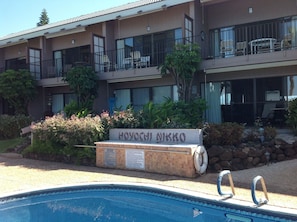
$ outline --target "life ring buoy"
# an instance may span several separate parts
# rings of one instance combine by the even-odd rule
[[[207,169],[208,161],[208,157],[207,152],[204,147],[204,146],[199,145],[195,151],[194,156],[194,165],[197,173],[201,174],[205,173],[206,169]]]

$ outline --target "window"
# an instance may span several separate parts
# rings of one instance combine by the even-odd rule
[[[182,29],[176,29],[174,30],[175,40],[176,45],[178,43],[182,43]]]
[[[52,97],[52,111],[54,114],[62,112],[65,106],[66,105],[70,103],[72,101],[77,101],[77,97],[76,94],[70,93],[66,93],[68,94],[53,94]]]
[[[182,29],[178,29],[170,30],[162,32],[139,36],[131,37],[123,39],[117,40],[116,44],[117,46],[117,63],[120,68],[128,68],[129,60],[130,56],[131,57],[130,53],[133,51],[139,51],[142,56],[150,57],[150,62],[155,65],[157,65],[163,62],[166,54],[171,52],[173,48],[176,43],[182,43]]]
[[[134,109],[138,110],[142,109],[144,105],[150,101],[154,102],[152,103],[159,104],[166,101],[165,100],[168,98],[174,99],[172,100],[177,101],[177,87],[175,86],[158,86],[156,87],[151,87],[131,89],[120,89],[115,91],[115,95],[116,99],[115,105],[116,109],[120,109],[122,110],[126,109],[128,105],[133,105]]]
[[[125,58],[129,58],[130,57],[130,53],[134,50],[133,49],[134,46],[133,41],[134,43],[133,38],[127,38],[125,39],[117,40],[117,64],[118,64],[120,68],[127,68],[124,66],[129,65],[128,62],[125,61]]]
[[[152,101],[156,104],[158,104],[163,102],[168,98],[172,98],[172,87],[170,86],[160,86],[158,87],[153,87],[152,90],[152,98],[153,96]]]
[[[233,27],[226,27],[228,28],[224,28],[220,29],[220,52],[222,57],[227,57],[234,56],[234,31]]]
[[[70,69],[77,64],[83,65],[90,64],[90,46],[88,45],[84,45],[86,46],[83,46],[61,50],[54,51],[53,55],[54,59],[54,68],[56,73],[54,74],[58,74],[60,76],[66,73]]]
[[[185,43],[192,43],[193,41],[193,21],[190,17],[186,16],[185,19]]]
[[[235,42],[235,36],[234,27],[228,27],[224,28],[218,29],[212,31],[211,34],[211,40],[212,44],[211,47],[212,53],[215,57],[219,57],[219,56],[224,58],[227,57],[234,56],[235,50],[235,46],[234,48]]]
[[[53,95],[52,96],[52,112],[55,113],[55,114],[60,112],[63,111],[64,105],[63,94],[55,94]]]
[[[62,74],[63,63],[62,58],[62,51],[55,51],[54,54],[54,64],[55,74],[58,74],[58,76]]]
[[[223,105],[231,105],[231,82],[229,81],[224,81],[226,82],[221,82],[220,97],[220,104]]]
[[[145,104],[149,102],[150,100],[150,89],[148,88],[140,88],[136,89],[132,89],[132,104],[135,110],[141,110]]]
[[[5,61],[5,66],[6,70],[9,69],[17,70],[20,69],[26,69],[27,67],[26,63],[26,59],[22,58],[16,58],[14,59],[10,59]]]
[[[94,55],[94,68],[96,72],[103,71],[104,66],[103,68],[102,66],[100,71],[100,64],[103,64],[103,61],[100,61],[103,59],[104,51],[105,51],[104,46],[104,38],[98,36],[94,36],[93,39],[94,43],[93,47]]]
[[[35,78],[35,79],[39,80],[41,77],[41,51],[38,49],[29,49],[29,59],[30,69],[29,69],[31,73]]]
[[[116,100],[115,103],[115,108],[118,109],[123,110],[127,108],[131,103],[131,96],[130,89],[119,89],[121,90],[116,90],[115,93]]]

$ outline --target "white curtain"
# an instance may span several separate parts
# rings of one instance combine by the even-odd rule
[[[125,41],[123,40],[117,40],[117,63],[120,68],[125,68],[122,66],[124,66],[123,62],[125,57]]]
[[[297,16],[294,16],[292,19],[292,25],[291,29],[292,35],[292,47],[295,48],[297,47],[297,32],[296,34],[297,30]]]

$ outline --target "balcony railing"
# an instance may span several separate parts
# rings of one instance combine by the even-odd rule
[[[147,47],[141,46],[141,48],[135,47],[126,47],[122,49],[106,51],[105,53],[101,53],[89,54],[87,61],[73,61],[69,62],[69,59],[62,59],[50,60],[42,61],[41,68],[41,78],[44,79],[46,78],[63,77],[67,71],[73,67],[78,66],[91,66],[98,73],[110,72],[114,72],[126,70],[138,69],[161,65],[164,61],[166,55],[171,52],[176,44],[185,42],[185,39],[173,40],[164,39],[153,43],[151,47]]]
[[[212,30],[210,32],[210,52],[208,58],[223,58],[235,56],[241,56],[251,54],[256,54],[293,49],[297,47],[297,19],[277,19],[279,20],[267,21],[265,22],[242,25]]]

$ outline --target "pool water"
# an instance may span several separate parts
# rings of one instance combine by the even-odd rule
[[[171,221],[181,222],[192,221],[213,222],[211,221],[239,222],[243,221],[248,222],[293,221],[297,221],[297,216],[281,213],[271,212],[249,207],[242,207],[218,201],[205,199],[184,194],[152,187],[129,185],[88,185],[84,186],[75,186],[37,191],[0,198],[0,220],[7,222],[35,222],[39,221],[46,222],[70,221],[74,222],[99,221]]]

